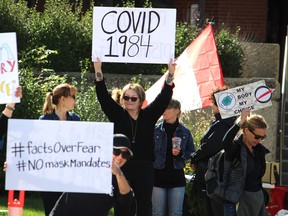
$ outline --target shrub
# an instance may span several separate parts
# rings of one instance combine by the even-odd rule
[[[46,45],[47,49],[56,50],[59,52],[59,56],[50,56],[54,71],[80,71],[79,64],[80,61],[91,55],[92,27],[92,13],[88,12],[83,15],[80,10],[71,11],[70,5],[62,1],[56,0],[52,0],[50,1],[46,1],[44,13],[36,12],[36,9],[31,9],[31,15],[29,19],[27,19],[27,30],[30,36],[30,44],[28,48],[29,50],[40,45]]]
[[[244,54],[243,50],[240,45],[240,40],[239,42],[238,36],[240,29],[239,27],[236,32],[237,33],[234,33],[230,32],[228,28],[223,27],[216,35],[216,38],[215,38],[218,49],[219,56],[222,68],[223,73],[225,77],[233,77],[238,78],[242,76],[241,71],[242,67],[242,63],[244,59]]]
[[[25,1],[20,1],[16,3],[12,0],[6,0],[4,1],[0,1],[0,32],[16,32],[17,34],[17,42],[18,50],[23,50],[27,47],[26,46],[29,36],[28,32],[26,30],[26,23],[28,15],[30,10],[27,7]]]
[[[51,55],[49,59],[52,68],[56,71],[62,72],[63,71],[67,72],[80,71],[79,62],[90,59],[92,44],[92,8],[85,13],[81,12],[81,5],[73,7],[65,1],[59,0],[50,0],[45,2],[45,12],[37,12],[35,8],[27,9],[26,1],[20,0],[15,3],[14,0],[0,1],[0,32],[16,32],[18,45],[19,59],[25,58],[26,53],[34,49],[45,46],[47,50],[53,50],[57,51],[58,55]],[[240,77],[241,64],[243,60],[243,52],[239,44],[238,36],[239,30],[234,33],[224,28],[216,34],[216,41],[223,72],[225,77]],[[155,74],[160,75],[167,65],[160,64],[143,64],[107,63],[102,67],[107,73],[126,74]],[[178,22],[176,26],[175,57],[179,56],[199,33],[202,30],[196,27],[191,27],[188,23]],[[132,7],[134,2],[130,0],[123,5]],[[151,3],[146,0],[144,6],[151,7]],[[87,68],[88,72],[93,70],[91,65]]]

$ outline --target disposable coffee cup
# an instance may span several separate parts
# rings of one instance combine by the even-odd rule
[[[174,137],[173,136],[172,141],[173,148],[179,148],[180,150],[181,138],[179,137]]]

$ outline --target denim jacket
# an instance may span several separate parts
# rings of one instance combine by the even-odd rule
[[[189,159],[191,154],[195,151],[194,145],[193,138],[189,129],[183,125],[179,124],[175,131],[176,135],[174,136],[179,137],[181,137],[181,143],[180,148],[181,146],[182,156],[180,157],[174,157],[174,168],[177,169],[183,169],[186,165],[185,161]],[[154,168],[159,169],[164,169],[165,165],[166,156],[167,144],[167,138],[165,130],[163,126],[164,122],[161,122],[161,123],[155,126],[154,134],[154,138],[155,146],[154,151],[155,159],[154,164]]]
[[[56,114],[54,109],[53,112],[50,114],[41,115],[39,118],[39,120],[60,120],[58,116]],[[72,112],[67,112],[66,114],[68,122],[69,121],[80,121],[80,119],[79,115],[76,114]]]

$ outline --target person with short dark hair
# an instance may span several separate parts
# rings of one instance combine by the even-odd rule
[[[225,134],[234,123],[237,117],[233,117],[222,119],[219,110],[215,96],[216,93],[224,91],[229,87],[225,86],[214,89],[210,95],[210,99],[212,102],[211,109],[212,107],[212,112],[215,117],[211,125],[201,138],[200,145],[199,149],[191,155],[191,165],[195,170],[195,178],[193,184],[193,196],[202,198],[205,203],[204,211],[206,216],[223,216],[224,212],[224,209],[222,200],[214,200],[210,199],[206,193],[206,182],[204,177],[208,167],[208,162],[209,158],[213,156],[217,153],[223,149],[222,140]]]
[[[113,140],[113,157],[111,166],[112,176],[112,185],[113,185],[111,194],[79,193],[63,193],[57,202],[50,214],[50,216],[81,216],[79,215],[88,216],[107,216],[111,208],[114,208],[114,216],[126,216],[135,215],[132,211],[132,207],[135,203],[135,200],[133,192],[121,169],[121,168],[133,155],[131,148],[129,139],[123,134],[115,134]]]
[[[194,145],[193,138],[189,129],[180,123],[179,120],[181,112],[181,105],[178,100],[172,99],[163,114],[163,121],[155,126],[154,135],[155,146],[154,151],[155,158],[154,165],[154,184],[152,196],[152,216],[183,216],[183,204],[185,192],[186,181],[184,171],[186,165],[186,161],[190,158],[191,153],[194,152]],[[176,139],[173,144],[173,139]]]

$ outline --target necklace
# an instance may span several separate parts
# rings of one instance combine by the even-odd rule
[[[132,143],[135,143],[136,133],[137,135],[137,120],[135,120],[135,126],[134,128],[134,124],[132,119],[130,115],[129,114],[129,118],[131,123],[131,131],[132,139]]]

